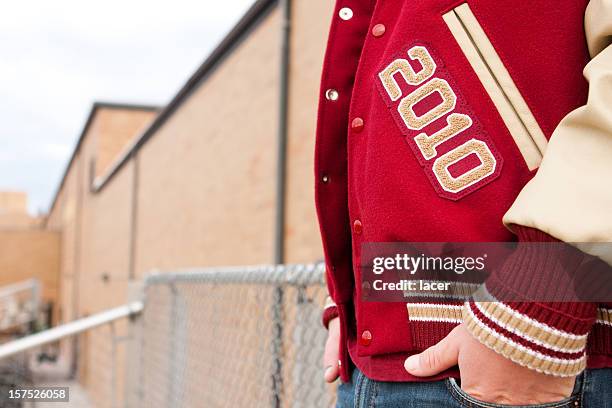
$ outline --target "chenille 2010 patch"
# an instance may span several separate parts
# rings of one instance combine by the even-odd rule
[[[393,115],[394,119],[440,197],[457,200],[489,183],[500,175],[502,164],[502,158],[463,100],[455,91],[449,73],[440,67],[441,61],[433,59],[430,49],[419,43],[408,48],[406,53],[397,57],[379,72],[378,87],[382,96]]]

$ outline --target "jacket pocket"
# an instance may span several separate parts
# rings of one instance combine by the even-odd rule
[[[547,140],[535,118],[485,32],[466,2],[444,14],[443,18],[456,41],[480,80],[515,142],[529,170],[534,170],[539,166],[547,144]]]
[[[470,408],[508,408],[512,407],[525,408],[579,408],[583,406],[580,397],[583,392],[584,379],[582,375],[576,378],[576,384],[571,395],[561,401],[548,403],[525,405],[515,405],[499,404],[480,401],[463,391],[457,382],[454,378],[447,378],[445,381],[447,388],[453,398],[461,407]]]

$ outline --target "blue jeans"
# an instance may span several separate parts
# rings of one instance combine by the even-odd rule
[[[462,390],[454,379],[448,379],[441,381],[419,383],[409,382],[399,383],[374,381],[365,377],[359,370],[355,369],[350,382],[340,384],[338,388],[337,403],[337,408],[435,408],[448,407],[452,408],[507,407],[509,406],[482,402],[470,396]],[[596,370],[588,370],[578,377],[572,395],[561,402],[536,405],[530,405],[529,407],[564,408],[612,408],[612,369],[600,369]]]

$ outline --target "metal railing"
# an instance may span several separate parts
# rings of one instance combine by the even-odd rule
[[[327,291],[324,285],[324,269],[321,264],[198,269],[171,273],[152,273],[142,283],[134,301],[123,306],[0,346],[0,361],[7,356],[17,356],[47,343],[78,335],[78,380],[86,389],[95,407],[161,408],[166,407],[325,407],[333,404],[333,388],[324,383],[321,363],[326,334],[320,323],[320,315]]]
[[[32,335],[16,340],[0,346],[0,360],[34,348],[66,338],[92,329],[99,326],[110,323],[123,318],[137,315],[142,312],[143,306],[142,302],[133,302],[116,308],[115,308],[81,319]]]
[[[40,302],[40,283],[35,279],[31,279],[0,287],[0,331],[4,331],[22,326],[27,325],[35,321],[38,317]]]

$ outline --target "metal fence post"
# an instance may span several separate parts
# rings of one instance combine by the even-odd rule
[[[168,372],[167,408],[182,407],[182,389],[184,370],[187,355],[186,338],[185,301],[173,281],[169,285],[172,297],[170,311],[170,322],[171,326],[170,337],[170,348],[168,358],[169,365]]]
[[[110,333],[111,351],[111,378],[110,382],[111,402],[111,408],[117,408],[117,383],[116,385],[117,377],[117,361],[116,363],[117,356],[116,333],[114,321],[109,324]]]
[[[40,314],[41,296],[41,286],[40,282],[36,279],[32,279],[32,301],[31,320],[36,330],[36,325],[40,319],[39,312]]]
[[[279,408],[281,404],[283,388],[283,340],[283,328],[284,324],[283,307],[284,291],[282,285],[277,285],[274,289],[272,304],[273,327],[272,340],[272,355],[273,359],[272,370],[272,399],[271,403],[273,408]]]
[[[143,390],[143,368],[142,360],[144,357],[144,349],[143,345],[144,339],[144,318],[143,314],[129,316],[126,351],[126,383],[124,391],[124,404],[125,408],[134,408],[142,406]],[[145,303],[145,297],[144,286],[142,281],[133,281],[128,284],[128,298],[130,302],[139,301]]]

